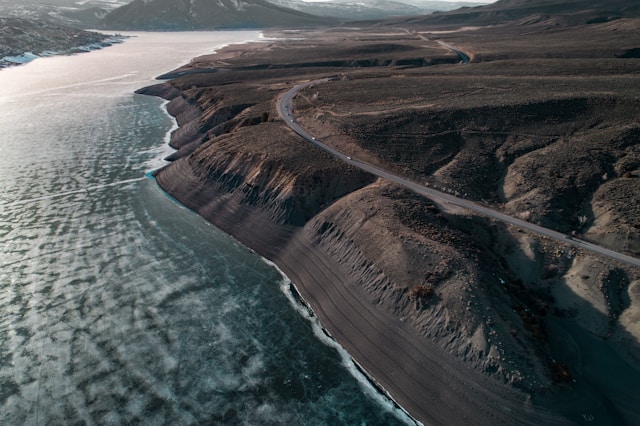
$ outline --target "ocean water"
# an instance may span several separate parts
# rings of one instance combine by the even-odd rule
[[[256,32],[142,33],[122,44],[87,54],[39,59],[24,66],[0,70],[0,424],[214,424],[387,425],[411,423],[409,419],[360,375],[343,351],[331,344],[307,311],[293,296],[288,282],[277,269],[166,196],[146,173],[162,164],[168,132],[174,124],[158,99],[133,94],[134,90],[152,83],[153,77],[224,44],[259,38]]]

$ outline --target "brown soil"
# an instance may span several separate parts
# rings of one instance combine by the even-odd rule
[[[454,212],[357,170],[306,144],[280,121],[275,106],[280,95],[297,83],[333,75],[334,81],[305,90],[296,98],[295,118],[316,137],[353,156],[530,220],[638,256],[639,198],[640,73],[635,59],[623,57],[638,39],[637,27],[623,20],[587,28],[598,47],[590,50],[582,26],[547,32],[539,25],[447,33],[445,41],[474,54],[475,62],[465,65],[425,30],[384,29],[296,33],[297,38],[246,49],[227,48],[218,55],[199,58],[180,71],[186,75],[142,91],[172,99],[168,108],[182,126],[172,137],[175,163],[158,173],[158,182],[179,200],[278,265],[287,273],[332,335],[409,413],[428,424],[495,424],[496,419],[509,424],[580,422],[587,406],[600,419],[638,421],[634,392],[621,385],[618,389],[593,384],[594,371],[607,364],[637,376],[639,272],[462,211]],[[589,351],[580,333],[593,333],[618,355],[582,370],[580,351]],[[575,352],[555,343],[567,327],[577,327]],[[525,41],[514,51],[513,36]]]

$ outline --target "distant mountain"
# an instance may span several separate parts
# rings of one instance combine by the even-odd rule
[[[0,0],[0,16],[7,16],[50,21],[56,24],[80,28],[137,29],[184,29],[288,26],[315,25],[319,17],[336,17],[343,21],[371,20],[402,16],[415,16],[429,14],[435,11],[446,11],[478,4],[461,1],[455,2],[436,0],[326,0],[322,1],[286,0],[263,0],[262,7],[270,10],[267,14],[257,11],[252,12],[259,18],[246,23],[239,16],[232,16],[228,11],[244,4],[257,3],[243,0],[225,2],[214,0],[207,1],[222,8],[227,7],[227,11],[215,13],[218,17],[207,22],[192,17],[176,15],[176,11],[187,7],[205,9],[200,3],[207,4],[205,0],[189,1],[161,2],[139,1],[144,7],[138,5],[127,8],[102,22],[107,15],[115,9],[133,2],[135,0]],[[279,7],[317,16],[309,22],[310,17],[293,16],[276,18],[272,9],[267,2]],[[142,15],[146,9],[157,9],[154,13],[163,15],[154,17],[124,16],[132,12]],[[165,12],[158,12],[159,8],[164,8]]]
[[[292,0],[269,0],[271,3],[303,12],[318,16],[342,17],[345,20],[353,20],[377,19],[395,16],[400,16],[419,15],[433,12],[433,10],[425,10],[419,7],[397,1],[389,0],[372,0],[365,2],[356,0],[347,2],[333,1],[320,1],[308,2]]]
[[[288,8],[272,4],[264,0],[135,0],[129,4],[121,7],[108,14],[102,21],[101,28],[116,30],[174,30],[219,29],[285,27],[299,27],[325,25],[337,23],[337,19],[315,16]]]
[[[300,0],[267,0],[274,4],[319,16],[332,16],[339,17],[345,20],[365,20],[378,19],[396,16],[410,16],[430,14],[435,11],[446,11],[468,6],[477,5],[477,3],[461,2],[406,0],[331,0],[307,2]]]
[[[463,8],[447,12],[437,12],[432,15],[390,22],[395,25],[399,24],[406,25],[495,25],[510,22],[520,21],[524,24],[543,22],[554,25],[600,23],[627,17],[640,17],[640,1],[636,0],[500,0],[492,4],[481,6]]]
[[[97,6],[109,8],[114,8],[130,2],[131,0],[0,0],[0,5],[12,5],[16,6],[21,5],[47,5],[61,7],[84,8],[94,7]]]
[[[12,0],[0,0],[0,16],[47,21],[58,25],[62,25],[80,28],[96,28],[103,17],[107,15],[110,11],[127,3],[132,0]]]

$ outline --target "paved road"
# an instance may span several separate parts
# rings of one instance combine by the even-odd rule
[[[437,43],[455,53],[460,59],[462,64],[467,64],[471,62],[471,57],[465,53],[451,45],[451,44],[441,41],[437,41]],[[423,38],[422,35],[421,38]]]
[[[459,57],[462,64],[469,64],[471,61],[471,56],[464,52],[458,49],[452,45],[443,41],[436,40],[437,43],[456,54]],[[406,29],[403,30],[408,34],[414,36],[422,40],[427,42],[431,42],[431,40],[423,35],[416,32]]]
[[[406,179],[374,165],[353,158],[328,146],[315,138],[300,126],[295,120],[293,113],[293,99],[300,90],[316,85],[329,82],[331,78],[327,78],[303,83],[295,86],[283,95],[278,104],[278,111],[289,127],[307,141],[336,157],[358,168],[403,186],[419,194],[436,201],[444,202],[470,210],[476,213],[547,237],[561,242],[638,267],[640,267],[640,259],[636,258],[572,237],[566,234],[515,218],[499,211],[482,206],[472,201],[467,200],[427,187]]]

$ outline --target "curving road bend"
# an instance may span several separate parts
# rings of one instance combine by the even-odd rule
[[[289,127],[304,139],[337,158],[370,173],[403,186],[421,195],[436,201],[448,203],[455,206],[461,207],[479,214],[561,242],[579,248],[635,266],[640,268],[640,259],[602,247],[586,241],[574,238],[569,235],[522,220],[493,209],[482,206],[474,202],[439,191],[409,180],[369,163],[357,160],[323,143],[310,134],[297,123],[293,114],[293,100],[300,90],[319,84],[330,82],[331,77],[302,83],[295,86],[285,93],[280,99],[277,106],[279,113]]]

